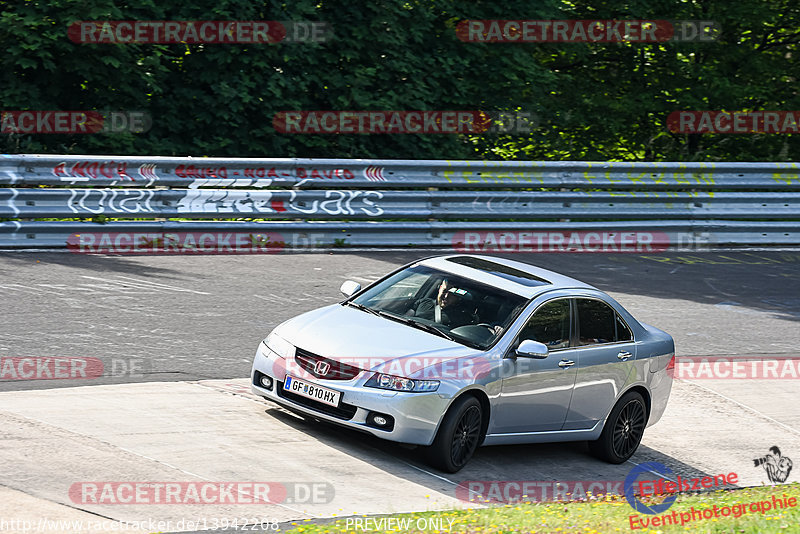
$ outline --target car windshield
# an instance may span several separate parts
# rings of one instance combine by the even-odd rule
[[[485,350],[495,343],[502,335],[527,302],[525,298],[492,286],[421,265],[416,265],[400,271],[370,287],[347,303],[365,310],[474,348]]]

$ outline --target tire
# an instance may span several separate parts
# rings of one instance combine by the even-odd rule
[[[427,460],[430,465],[444,472],[453,473],[457,472],[465,466],[473,455],[480,442],[483,415],[481,406],[478,400],[470,395],[465,395],[455,401],[446,414],[433,442],[426,450]]]
[[[643,435],[647,420],[647,410],[642,394],[632,391],[627,393],[619,400],[610,413],[600,437],[595,441],[589,441],[589,449],[592,454],[600,459],[613,464],[621,464],[630,458],[638,448]]]

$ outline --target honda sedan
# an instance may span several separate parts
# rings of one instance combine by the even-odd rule
[[[472,255],[447,255],[412,262],[364,288],[349,280],[340,286],[346,300],[296,316],[275,328],[258,347],[252,367],[252,392],[310,419],[327,421],[393,441],[419,445],[431,464],[446,472],[460,471],[480,445],[588,441],[591,453],[606,461],[621,464],[635,453],[646,428],[662,418],[671,390],[675,343],[669,334],[637,320],[609,295],[575,279],[517,261]]]

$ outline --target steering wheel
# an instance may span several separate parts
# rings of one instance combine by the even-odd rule
[[[496,334],[497,333],[495,329],[496,327],[493,326],[487,323],[478,323],[477,326],[484,327],[488,329],[492,334]]]

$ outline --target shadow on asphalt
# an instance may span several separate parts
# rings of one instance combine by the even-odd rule
[[[39,260],[54,264],[81,269],[94,273],[108,273],[144,276],[176,277],[181,274],[181,270],[157,266],[152,263],[142,262],[140,257],[135,257],[119,255],[97,255],[77,254],[63,251],[61,252],[0,252],[0,259],[8,261],[10,265],[30,266]],[[0,263],[0,274],[7,270]]]
[[[553,483],[583,482],[585,486],[594,482],[612,483],[624,481],[634,464],[657,462],[670,467],[674,474],[686,478],[701,478],[720,474],[706,472],[666,454],[642,445],[628,462],[616,465],[599,460],[590,455],[586,442],[569,442],[540,444],[504,445],[480,447],[467,465],[457,473],[451,474],[436,470],[425,463],[422,448],[385,441],[370,434],[341,428],[334,424],[296,415],[267,401],[266,414],[326,445],[355,458],[366,462],[394,476],[400,476],[410,481],[458,499],[465,500],[469,481],[483,483],[483,487],[488,489],[492,481],[521,481]],[[542,501],[551,500],[542,495]]]
[[[539,253],[493,254],[494,256],[528,263],[576,278],[608,292],[615,292],[667,299],[680,299],[709,304],[724,304],[772,312],[775,318],[799,321],[800,318],[800,266],[800,251],[667,252],[651,254],[619,253],[615,254],[597,253]],[[434,254],[415,252],[357,253],[366,258],[393,262],[399,265]]]

